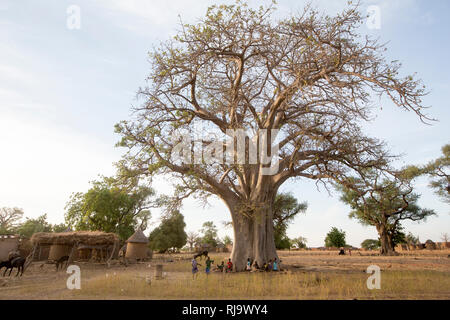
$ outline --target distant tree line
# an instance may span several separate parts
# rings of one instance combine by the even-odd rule
[[[23,209],[15,207],[14,208],[2,207],[0,210],[0,234],[19,234],[20,236],[30,238],[35,232],[60,232],[65,231],[68,227],[64,223],[58,224],[52,224],[47,221],[47,214],[44,214],[36,218],[27,218],[23,219],[24,214]]]

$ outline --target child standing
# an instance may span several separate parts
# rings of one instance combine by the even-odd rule
[[[206,274],[209,275],[211,267],[211,265],[214,261],[215,260],[211,260],[208,255],[207,258],[205,262],[206,267],[205,270]]]
[[[199,264],[198,264],[197,260],[194,258],[192,261],[192,269],[193,279],[195,279],[197,275],[198,271],[198,265],[201,265]]]

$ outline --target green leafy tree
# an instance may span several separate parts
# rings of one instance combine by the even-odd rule
[[[233,243],[233,242],[230,236],[226,235],[222,240],[222,242],[225,246],[230,245],[234,244]]]
[[[22,223],[15,228],[15,232],[19,234],[24,237],[31,237],[34,233],[39,232],[54,232],[53,227],[47,220],[47,216],[48,215],[44,214],[36,218],[26,218],[26,221]]]
[[[328,247],[345,247],[346,245],[346,240],[345,242],[346,233],[342,230],[337,229],[339,228],[333,227],[330,232],[326,235],[325,242],[325,246]]]
[[[307,239],[304,237],[299,236],[299,237],[292,239],[291,242],[294,245],[298,248],[301,249],[306,249],[307,247]]]
[[[371,167],[384,168],[390,158],[382,142],[363,134],[362,123],[373,118],[374,108],[369,108],[373,96],[385,96],[401,109],[412,111],[425,122],[421,98],[427,93],[419,79],[401,73],[401,63],[386,57],[385,46],[373,38],[362,38],[360,25],[367,19],[358,4],[351,4],[335,16],[320,14],[310,6],[298,14],[274,19],[275,6],[251,8],[244,1],[232,5],[211,6],[202,20],[195,24],[183,24],[179,32],[150,53],[150,69],[147,85],[138,92],[143,104],[134,107],[133,118],[116,124],[116,131],[122,138],[117,145],[128,148],[121,165],[133,174],[144,176],[163,174],[172,176],[178,183],[174,197],[180,199],[196,195],[204,200],[213,195],[223,200],[230,212],[235,235],[232,259],[236,270],[243,271],[249,257],[261,264],[277,256],[273,227],[273,204],[279,188],[290,179],[306,178],[327,183],[350,171]],[[248,133],[251,141],[261,141],[267,132],[267,141],[279,138],[278,151],[272,150],[270,158],[260,157],[254,161],[223,161],[217,151],[215,159],[193,161],[193,155],[202,155],[203,147],[221,141],[234,139],[237,129]],[[189,138],[191,147],[183,161],[178,157],[180,142]],[[197,137],[199,125],[208,130],[208,137]],[[250,154],[250,145],[240,138],[244,151],[241,155]],[[273,169],[267,167],[271,159],[274,163]]]
[[[407,243],[406,235],[403,231],[403,225],[402,227],[399,223],[397,227],[394,231],[392,237],[392,245],[395,249],[396,244],[403,244]]]
[[[23,209],[22,209],[15,207],[13,208],[3,207],[1,208],[0,209],[0,234],[5,234],[12,233],[13,231],[17,226],[19,222],[22,218],[24,213],[23,214]]]
[[[177,209],[169,214],[163,217],[160,225],[152,231],[149,237],[150,246],[153,250],[157,250],[161,253],[173,248],[180,249],[187,243],[187,235],[185,231],[185,226],[184,217]]]
[[[153,189],[149,187],[137,184],[129,185],[124,185],[121,181],[116,178],[103,177],[100,181],[95,181],[91,182],[92,186],[86,193],[79,192],[72,195],[66,206],[65,220],[67,225],[76,230],[100,230],[100,231],[117,233],[122,240],[125,240],[132,235],[138,227],[145,229],[150,216],[149,208],[151,207],[150,197],[154,195]]]
[[[286,249],[290,249],[292,246],[292,241],[289,237],[285,235],[286,236],[282,236],[280,239],[276,239],[277,250],[278,249],[282,250]]]
[[[375,250],[379,249],[379,248],[381,244],[379,240],[371,239],[366,239],[361,243],[361,247],[367,250]]]
[[[56,224],[52,226],[52,231],[55,232],[64,232],[68,230],[69,229],[67,225],[63,223],[59,224]]]
[[[298,201],[292,194],[288,193],[279,193],[275,198],[273,206],[273,218],[274,238],[275,244],[277,249],[289,249],[291,245],[290,240],[286,234],[289,222],[292,222],[297,215],[306,211],[307,209],[307,202],[298,203]]]
[[[217,246],[218,242],[218,233],[217,228],[212,221],[208,221],[204,223],[203,223],[201,231],[202,235],[203,235],[201,239],[202,243],[211,245],[213,247]]]
[[[432,161],[425,165],[421,166],[410,166],[404,169],[405,175],[410,178],[414,177],[414,178],[422,175],[426,175],[430,177],[430,186],[439,197],[445,202],[450,204],[450,143],[442,147],[442,156]]]
[[[350,218],[354,218],[364,225],[370,225],[376,227],[381,243],[381,254],[386,255],[391,255],[395,253],[395,244],[404,242],[405,235],[402,231],[400,222],[405,220],[420,221],[425,219],[430,216],[436,213],[432,210],[420,208],[416,203],[420,196],[412,192],[413,190],[408,179],[399,179],[384,172],[371,170],[364,173],[364,178],[348,178],[344,184],[336,187],[342,193],[341,200],[350,206],[352,210],[349,214]]]

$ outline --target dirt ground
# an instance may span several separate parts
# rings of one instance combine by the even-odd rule
[[[410,271],[419,274],[429,272],[443,277],[445,283],[432,294],[421,298],[440,299],[450,299],[450,250],[428,251],[414,252],[391,257],[384,257],[368,252],[353,251],[351,255],[339,256],[337,252],[299,251],[280,251],[279,255],[282,261],[282,267],[290,274],[317,274],[330,276],[339,275],[353,275],[362,276],[369,265],[376,265],[380,267],[382,272],[396,272],[401,275]],[[54,265],[46,264],[39,262],[33,262],[21,277],[15,277],[15,270],[10,277],[2,277],[3,269],[0,276],[0,299],[118,299],[129,298],[126,296],[114,296],[114,294],[103,294],[99,289],[88,291],[83,295],[83,290],[68,290],[66,283],[69,276],[64,270],[56,273]],[[191,278],[190,261],[192,254],[177,254],[173,255],[155,255],[153,260],[126,266],[118,262],[108,267],[104,264],[84,263],[74,263],[80,266],[83,286],[110,277],[121,277],[142,283],[154,278],[156,264],[163,264],[165,282],[174,284]],[[227,253],[217,254],[212,255],[216,262],[229,257]],[[397,295],[392,298],[402,299],[408,296]],[[143,298],[137,295],[131,298]],[[276,299],[281,297],[270,297]]]
[[[398,270],[402,271],[407,270],[429,270],[446,272],[450,272],[450,260],[449,256],[450,250],[437,250],[435,251],[429,251],[417,252],[385,257],[377,254],[366,251],[352,251],[351,255],[340,256],[335,252],[310,252],[306,251],[294,252],[281,252],[280,257],[285,265],[290,269],[299,269],[304,271],[349,273],[365,271],[369,265],[378,265],[382,270]]]

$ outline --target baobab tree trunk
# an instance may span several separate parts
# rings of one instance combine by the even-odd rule
[[[241,271],[245,270],[248,257],[252,263],[256,260],[259,266],[261,266],[270,259],[278,258],[275,245],[274,237],[272,207],[271,203],[266,204],[262,207],[257,209],[250,215],[243,214],[239,211],[240,205],[230,207],[233,222],[234,234],[234,242],[231,257],[234,267],[236,271]]]
[[[381,255],[395,255],[395,251],[393,245],[392,240],[385,226],[384,225],[380,225],[376,227],[379,234],[381,245],[381,252],[380,250]]]

